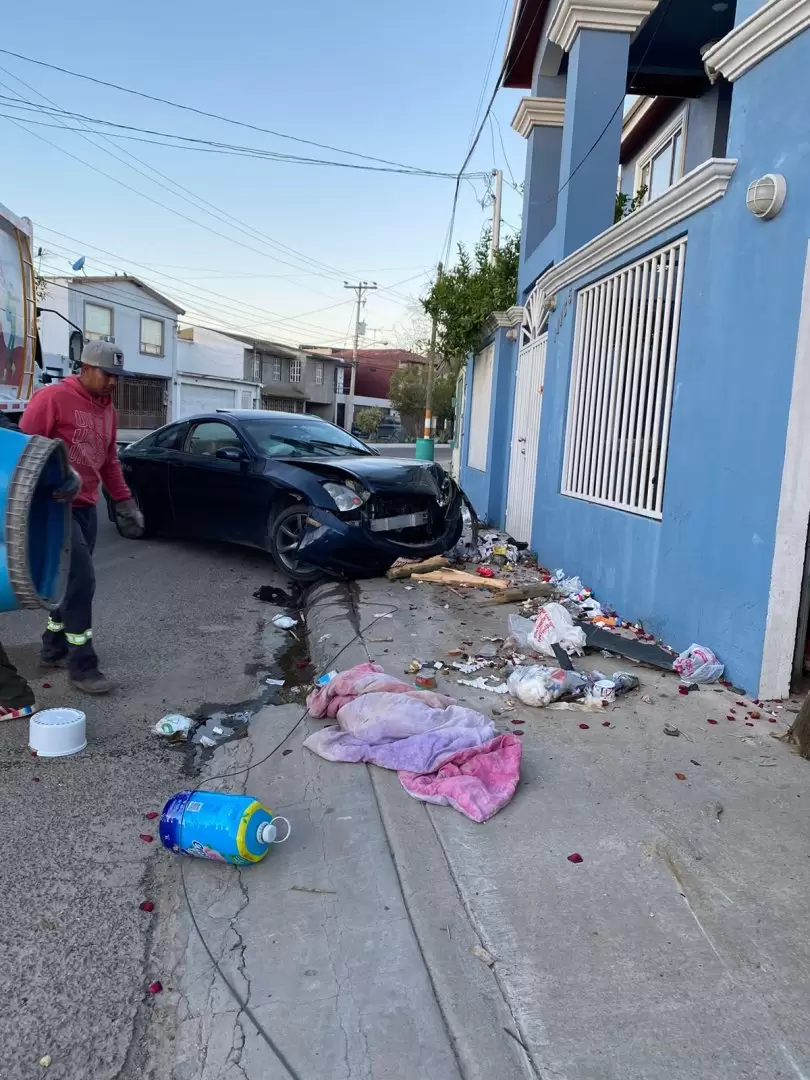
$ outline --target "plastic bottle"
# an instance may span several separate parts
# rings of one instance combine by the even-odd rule
[[[172,852],[237,865],[247,865],[258,862],[265,856],[271,844],[284,842],[290,836],[290,825],[286,818],[276,816],[260,802],[249,796],[196,790],[180,792],[172,797],[165,805],[160,818],[159,833],[163,846]],[[284,822],[288,828],[286,834],[282,839],[277,838],[276,822]]]

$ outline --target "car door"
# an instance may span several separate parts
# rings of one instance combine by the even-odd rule
[[[123,473],[139,504],[151,529],[158,531],[173,531],[175,526],[169,488],[169,464],[176,452],[182,447],[188,424],[184,422],[167,426],[126,450],[121,459]]]
[[[259,485],[253,455],[236,429],[224,419],[210,418],[191,422],[181,450],[173,455],[169,468],[169,488],[176,518],[184,534],[195,537],[254,544],[260,541],[258,525]]]

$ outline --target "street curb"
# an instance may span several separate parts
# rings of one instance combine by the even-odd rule
[[[366,765],[408,917],[464,1080],[537,1080],[537,1073],[517,1037],[514,1019],[493,970],[470,950],[483,946],[473,926],[431,818],[431,808],[407,795],[394,773]],[[311,661],[316,671],[341,670],[369,661],[368,653],[361,639],[351,641],[360,631],[355,587],[338,581],[315,586],[307,592],[304,603]]]

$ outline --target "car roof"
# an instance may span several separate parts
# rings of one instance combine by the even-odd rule
[[[245,420],[257,418],[261,419],[288,420],[298,420],[302,418],[330,426],[330,422],[313,414],[291,413],[285,411],[255,410],[218,409],[213,412],[195,414],[184,417],[172,423],[185,423],[190,421],[215,420],[224,417],[230,417],[236,420]]]

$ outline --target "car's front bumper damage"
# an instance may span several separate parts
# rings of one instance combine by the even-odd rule
[[[425,558],[448,551],[457,543],[462,531],[462,494],[456,486],[446,506],[436,505],[406,513],[375,515],[366,507],[352,516],[322,507],[311,507],[304,536],[297,552],[302,562],[351,577],[373,576],[399,558]]]

